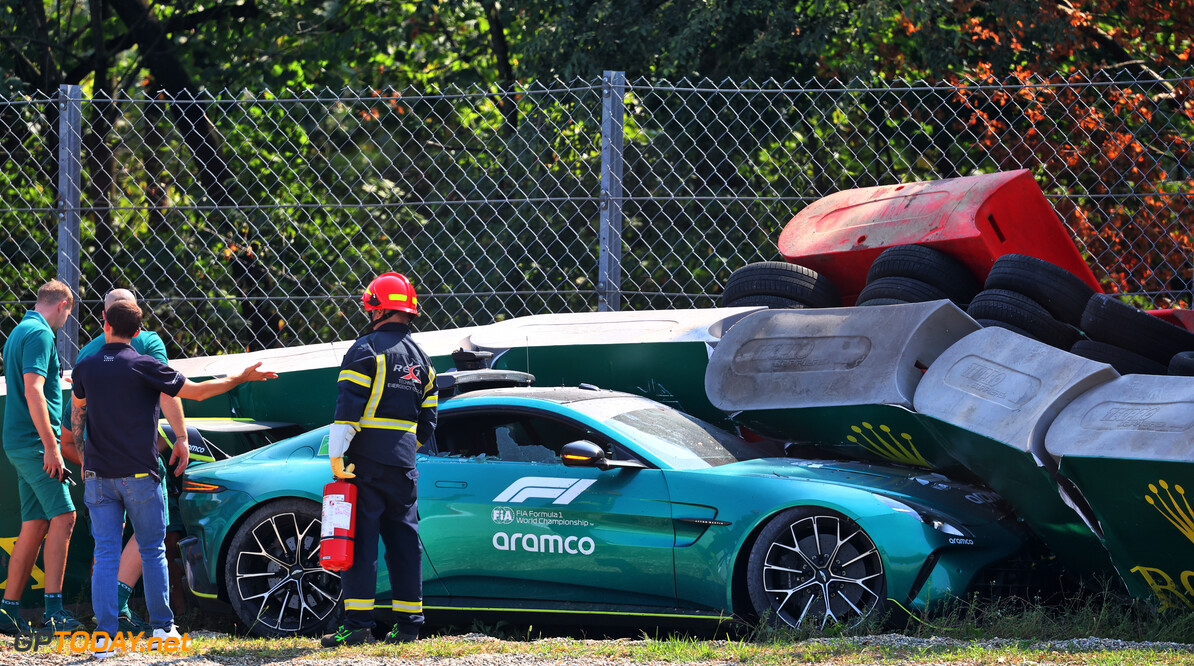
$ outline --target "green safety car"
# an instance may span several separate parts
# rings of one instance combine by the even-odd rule
[[[470,391],[441,401],[435,453],[418,455],[420,532],[423,549],[424,607],[430,623],[458,614],[527,617],[531,612],[588,624],[600,619],[659,626],[677,621],[770,618],[787,624],[825,627],[896,609],[929,610],[950,597],[970,594],[1008,575],[1025,553],[1026,536],[1001,500],[993,493],[914,468],[790,457],[778,445],[753,443],[648,398],[584,386],[551,388],[517,386]],[[230,609],[255,633],[267,636],[320,633],[339,622],[340,578],[319,567],[321,494],[330,477],[326,426],[236,457],[189,467],[180,503],[188,537],[183,544],[189,586],[210,605]],[[388,608],[389,577],[380,559],[376,606]]]

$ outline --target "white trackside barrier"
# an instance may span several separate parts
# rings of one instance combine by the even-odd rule
[[[940,301],[867,307],[764,311],[745,318],[728,332],[712,355],[704,384],[711,403],[724,411],[803,409],[855,405],[895,405],[910,409],[921,375],[943,352],[965,336],[981,327],[951,302]]]
[[[917,412],[984,436],[1031,455],[1052,471],[1057,467],[1044,453],[1045,434],[1059,412],[1078,396],[1120,376],[1110,366],[1080,357],[1001,328],[991,327],[970,334],[942,354],[926,373],[916,391],[914,405]]]

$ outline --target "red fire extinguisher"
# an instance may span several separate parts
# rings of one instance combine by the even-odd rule
[[[357,491],[354,484],[346,480],[334,479],[325,486],[323,497],[320,554],[320,565],[326,570],[336,572],[346,570],[352,566],[354,551],[355,517]]]

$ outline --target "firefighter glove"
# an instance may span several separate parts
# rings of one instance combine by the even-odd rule
[[[330,460],[333,476],[337,479],[348,479],[355,478],[353,471],[356,465],[351,463],[345,469],[343,457],[331,457]]]
[[[329,432],[328,451],[330,457],[334,458],[343,457],[349,447],[351,440],[356,434],[357,428],[353,425],[349,423],[335,423],[330,426]]]

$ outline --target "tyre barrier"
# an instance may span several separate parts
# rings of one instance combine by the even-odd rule
[[[1095,292],[1085,281],[1065,269],[1038,258],[1019,254],[1007,254],[996,259],[984,285],[985,289],[997,289],[1011,291],[1024,295],[1041,306],[1056,320],[1076,327],[1080,325],[1084,309]]]
[[[941,295],[934,298],[907,298],[903,296],[889,296],[889,298],[901,298],[908,302],[947,298],[963,309],[981,289],[979,282],[965,264],[942,251],[923,245],[897,245],[889,248],[880,253],[868,270],[866,281],[868,286],[884,278],[909,278],[936,289]],[[865,300],[860,292],[859,305]]]
[[[798,306],[814,308],[836,307],[841,305],[841,300],[836,289],[830,281],[813,270],[792,263],[769,261],[748,264],[737,269],[730,276],[721,295],[722,307],[736,307],[762,305],[769,307],[789,307]],[[778,305],[772,305],[773,299],[784,299]]]
[[[1018,332],[1022,331],[1034,339],[1057,348],[1067,350],[1082,336],[1080,331],[1057,320],[1042,306],[1027,296],[1020,293],[1003,289],[985,289],[974,298],[967,310],[968,314],[978,320],[985,320],[1004,324]]]
[[[1169,374],[1167,366],[1129,350],[1107,343],[1090,340],[1080,340],[1071,347],[1071,353],[1092,360],[1110,365],[1121,375],[1136,374],[1145,374],[1160,375]]]
[[[1153,360],[1158,363],[1167,365],[1174,356],[1182,352],[1194,351],[1194,333],[1169,323],[1110,296],[1099,294],[1090,299],[1082,315],[1081,328],[1091,340],[1111,344]]]

